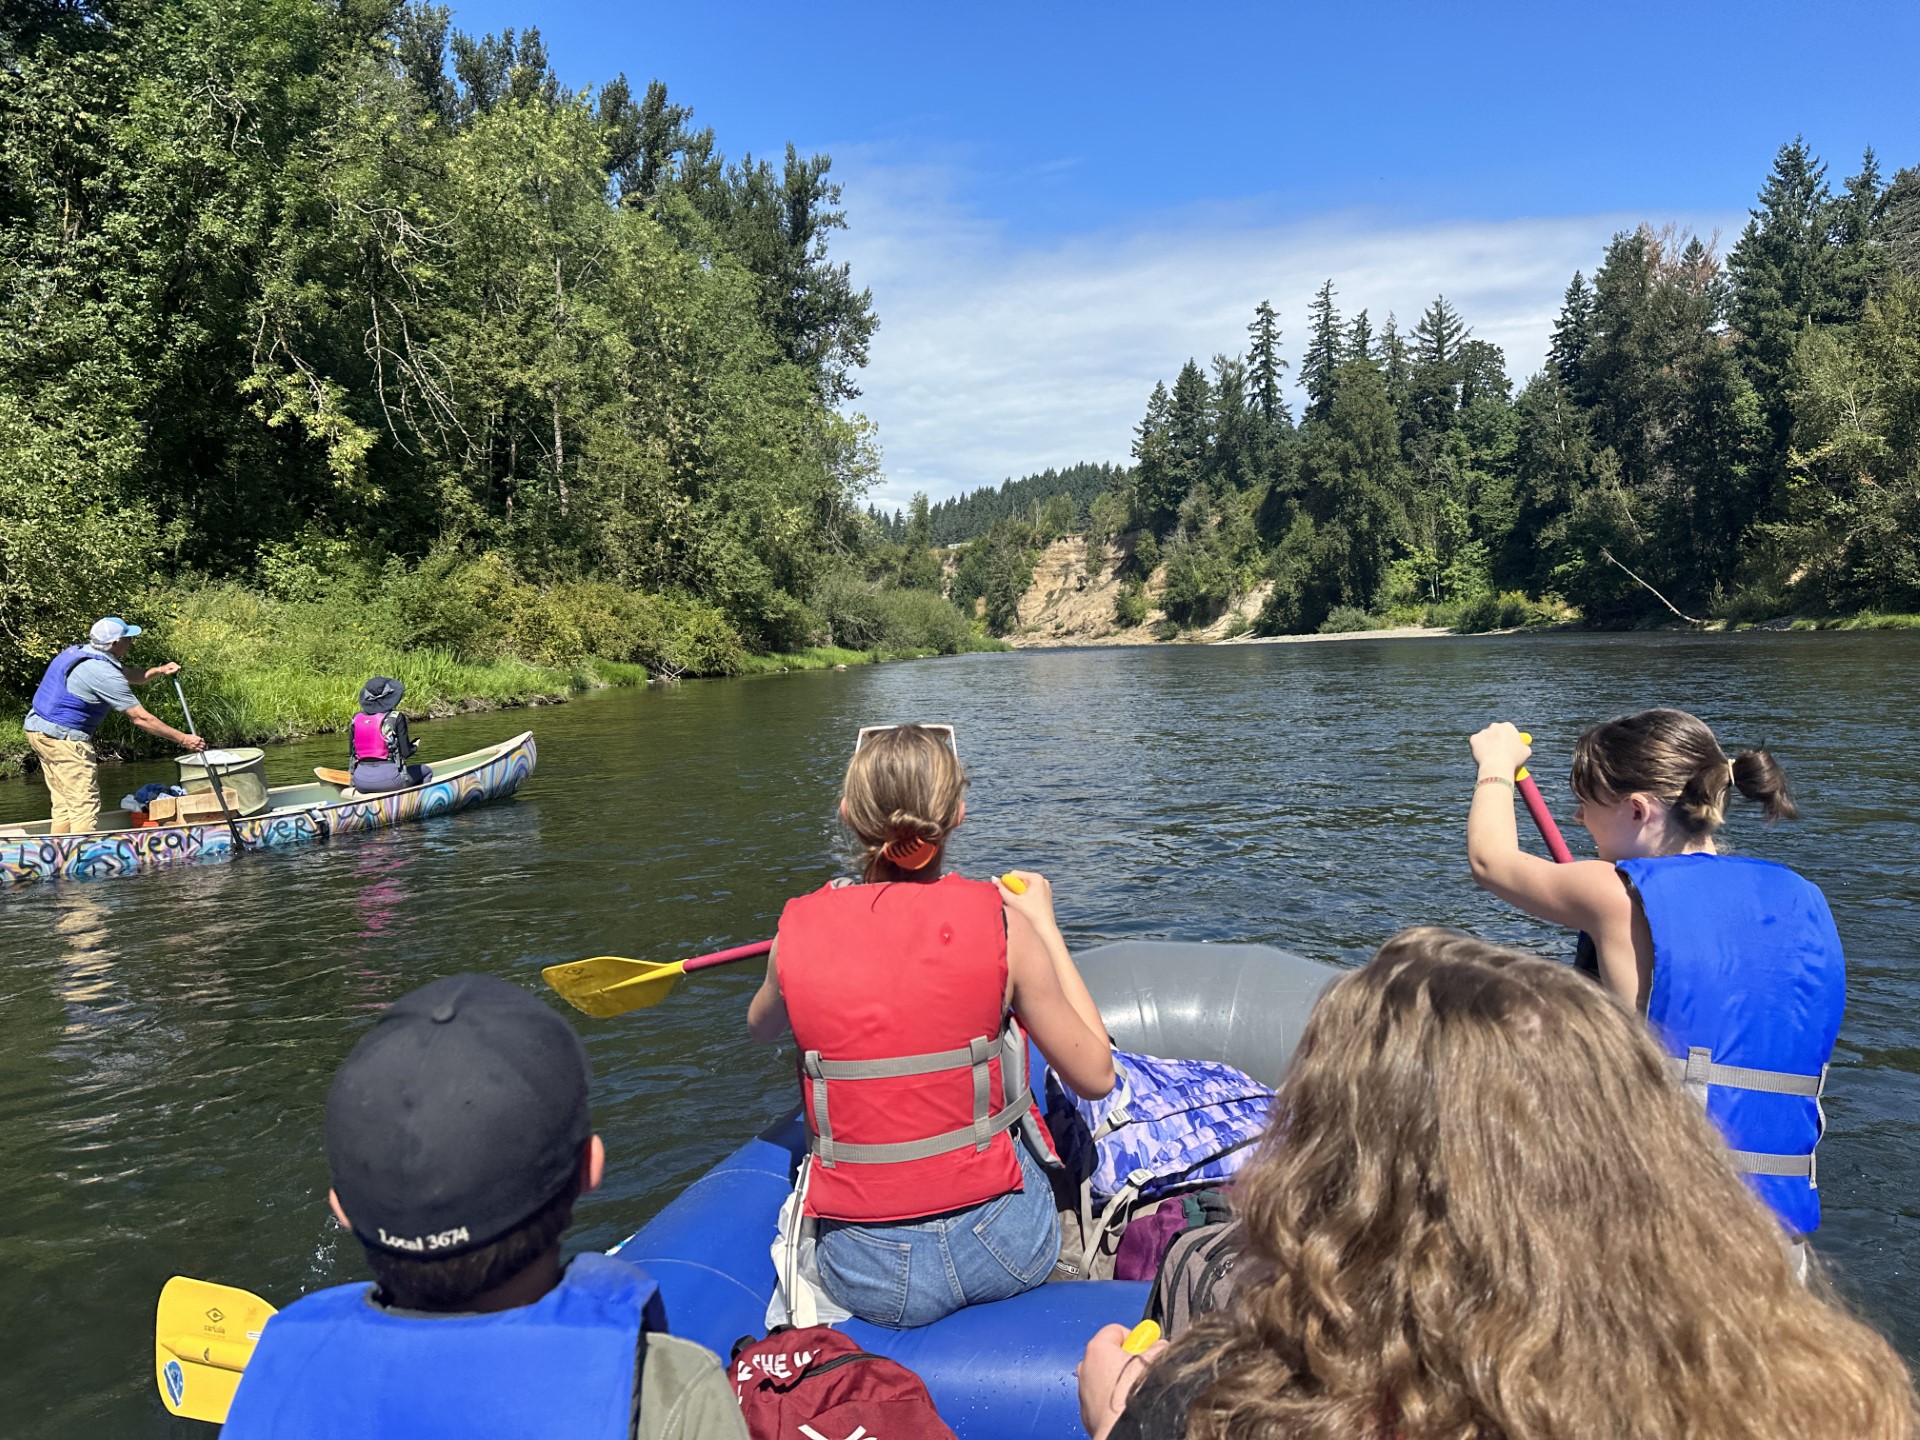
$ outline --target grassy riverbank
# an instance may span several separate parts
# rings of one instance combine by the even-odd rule
[[[132,657],[138,664],[177,659],[198,730],[218,744],[266,744],[345,729],[365,678],[379,673],[406,684],[405,713],[422,719],[466,711],[558,703],[589,689],[675,679],[824,668],[1004,646],[974,635],[951,605],[946,625],[915,624],[918,608],[883,592],[865,597],[862,611],[831,616],[836,633],[860,635],[868,647],[814,646],[783,653],[756,653],[713,607],[590,581],[537,588],[485,559],[422,580],[419,570],[388,577],[362,576],[349,585],[283,578],[280,595],[231,583],[162,591],[125,610],[147,628]],[[26,698],[0,697],[0,777],[22,774],[30,755],[21,725]],[[114,717],[101,732],[102,752],[123,756],[168,754],[170,747]],[[185,728],[173,687],[163,679],[144,688],[139,697],[155,715]]]
[[[197,728],[222,745],[261,745],[344,731],[353,712],[358,688],[368,675],[382,673],[401,679],[407,687],[404,711],[412,718],[435,718],[458,713],[565,703],[571,696],[597,688],[646,684],[657,677],[643,665],[592,658],[567,668],[540,667],[513,659],[485,664],[465,663],[441,652],[359,653],[354,664],[322,672],[291,665],[217,673],[183,673]],[[857,651],[838,647],[812,647],[796,653],[743,656],[736,673],[757,674],[869,664],[936,655],[931,649]],[[100,739],[103,754],[127,758],[169,754],[172,748],[117,719],[110,719]],[[31,762],[19,713],[0,716],[0,779],[19,777]],[[173,725],[182,723],[169,681],[156,681],[141,693],[142,702]]]

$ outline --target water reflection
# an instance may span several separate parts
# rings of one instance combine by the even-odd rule
[[[333,1069],[381,1004],[436,975],[480,969],[536,985],[540,965],[602,952],[669,959],[769,935],[783,902],[842,867],[833,803],[857,725],[909,717],[953,721],[974,781],[954,858],[970,874],[1028,865],[1054,876],[1064,924],[1076,944],[1129,935],[1280,942],[1320,958],[1355,962],[1399,923],[1432,920],[1564,954],[1568,940],[1473,889],[1462,837],[1473,772],[1464,736],[1501,715],[1527,723],[1557,812],[1571,739],[1590,721],[1657,702],[1696,707],[1725,734],[1774,742],[1808,818],[1772,831],[1736,819],[1734,844],[1799,867],[1830,895],[1852,963],[1852,995],[1829,1099],[1824,1247],[1866,1288],[1866,1309],[1920,1356],[1920,1307],[1899,1278],[1920,1256],[1920,972],[1914,964],[1920,866],[1910,787],[1920,636],[1606,637],[1020,654],[611,693],[538,714],[540,769],[514,802],[378,836],[86,885],[42,886],[0,899],[0,1271],[9,1277],[0,1344],[15,1359],[7,1432],[63,1437],[173,1434],[151,1393],[151,1308],[161,1282],[175,1271],[245,1284],[277,1302],[357,1273],[356,1248],[325,1219],[320,1107]],[[792,1099],[791,1063],[744,1040],[741,1014],[759,974],[751,965],[709,972],[657,1009],[616,1022],[579,1021],[595,1071],[595,1120],[610,1149],[609,1182],[580,1208],[582,1243],[608,1245]],[[522,729],[520,717],[476,715],[419,727],[428,760]],[[276,784],[337,758],[337,739],[268,752]],[[45,789],[0,783],[0,817],[44,808]],[[165,774],[128,766],[111,783],[125,789]]]

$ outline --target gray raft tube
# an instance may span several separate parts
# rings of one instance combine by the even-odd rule
[[[1118,1049],[1160,1056],[1217,1060],[1232,1064],[1268,1086],[1277,1086],[1318,996],[1343,969],[1271,946],[1128,940],[1100,945],[1076,954],[1076,963]]]

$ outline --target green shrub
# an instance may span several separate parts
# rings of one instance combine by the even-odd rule
[[[1338,605],[1333,608],[1318,627],[1318,633],[1326,634],[1360,632],[1378,628],[1378,623],[1372,614],[1352,605]]]
[[[972,633],[967,618],[954,604],[938,594],[926,590],[882,589],[844,570],[826,577],[815,590],[814,605],[830,629],[831,643],[861,651],[955,653],[967,647]]]
[[[1149,609],[1144,582],[1137,578],[1131,578],[1122,582],[1115,599],[1114,610],[1115,622],[1122,627],[1131,628],[1143,624]]]

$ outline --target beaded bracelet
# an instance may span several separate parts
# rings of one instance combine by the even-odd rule
[[[1507,785],[1509,789],[1515,788],[1515,781],[1510,777],[1499,774],[1480,776],[1476,782],[1476,787],[1489,783],[1501,783]]]

